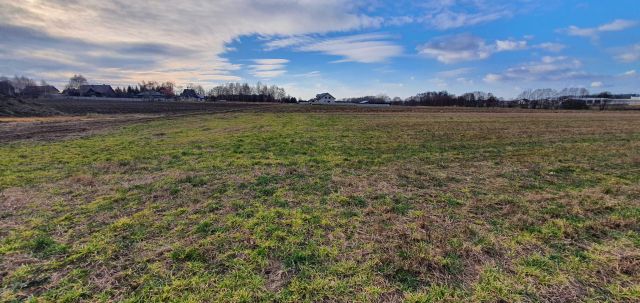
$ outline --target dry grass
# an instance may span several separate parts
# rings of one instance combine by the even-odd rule
[[[453,302],[466,301],[489,302],[634,302],[640,298],[640,112],[533,112],[497,110],[451,111],[440,109],[342,109],[314,107],[310,113],[299,113],[300,107],[284,106],[265,112],[185,117],[128,126],[121,130],[80,138],[46,142],[14,142],[0,147],[0,218],[0,300],[81,301],[204,301]]]

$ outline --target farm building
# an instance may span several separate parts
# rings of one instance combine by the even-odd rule
[[[78,89],[80,96],[87,97],[117,97],[115,92],[110,85],[106,85],[81,85]]]
[[[336,98],[331,95],[332,94],[326,93],[322,93],[315,96],[317,97],[313,100],[312,99],[312,103],[317,104],[332,104],[336,102]]]
[[[21,93],[21,95],[25,97],[36,98],[60,93],[58,89],[53,86],[49,85],[43,85],[41,86],[28,86],[23,89]]]
[[[152,91],[145,91],[140,93],[136,95],[138,97],[136,98],[141,98],[147,101],[154,101],[165,100],[167,97],[163,94],[159,92],[150,90]]]
[[[202,100],[203,98],[202,96],[198,95],[196,91],[193,89],[184,89],[180,96],[181,99],[186,100]]]
[[[632,97],[628,99],[610,98],[576,98],[576,100],[580,100],[585,102],[588,106],[599,105],[603,105],[626,106],[636,106],[640,105],[640,98]]]
[[[14,88],[9,81],[0,81],[0,96],[15,96],[15,90]]]

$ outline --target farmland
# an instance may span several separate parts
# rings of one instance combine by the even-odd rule
[[[0,124],[3,133],[27,129],[28,136],[6,136],[0,147],[0,302],[29,300],[59,302],[95,301],[156,302],[318,302],[520,302],[632,302],[640,300],[640,112],[486,110],[445,108],[402,108],[366,109],[275,105],[267,108],[124,120],[93,130],[84,119],[104,121],[104,116],[47,118],[43,121],[6,121]],[[82,125],[65,136],[38,135],[43,122],[46,128],[64,123]]]

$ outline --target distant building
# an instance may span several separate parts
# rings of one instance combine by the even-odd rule
[[[15,90],[11,83],[8,81],[0,81],[0,96],[7,96],[12,97],[10,96],[15,96]]]
[[[180,96],[181,99],[190,100],[200,100],[204,99],[202,96],[198,95],[196,91],[193,89],[184,89]]]
[[[28,86],[24,88],[21,92],[21,95],[25,97],[34,98],[42,97],[50,95],[58,94],[60,93],[58,89],[53,86],[49,85],[45,85],[41,86]]]
[[[78,90],[80,96],[87,97],[117,97],[115,92],[110,85],[106,85],[81,85]]]
[[[629,97],[629,99],[611,98],[573,98],[573,100],[578,100],[584,102],[588,106],[598,106],[602,108],[615,108],[636,107],[640,107],[640,98]]]
[[[147,101],[158,101],[163,100],[167,98],[164,94],[161,93],[156,91],[151,90],[149,91],[145,91],[140,93],[136,95],[138,98],[141,98]]]
[[[332,104],[336,102],[336,98],[331,95],[332,94],[326,93],[322,93],[317,95],[316,96],[316,97],[312,102],[316,104]]]

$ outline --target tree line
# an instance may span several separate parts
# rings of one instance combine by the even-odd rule
[[[229,101],[254,102],[271,102],[296,103],[297,99],[288,95],[284,89],[275,85],[267,86],[259,82],[254,86],[252,86],[247,83],[229,83],[216,86],[209,90],[207,100],[214,101],[224,100]]]
[[[576,99],[585,97],[606,98],[629,98],[632,94],[616,95],[606,92],[591,95],[588,90],[581,88],[566,88],[560,91],[549,89],[526,90],[514,100],[506,101],[498,98],[491,93],[477,91],[458,95],[452,94],[446,91],[427,91],[404,99],[397,97],[391,98],[383,94],[372,96],[355,97],[343,99],[340,101],[354,103],[385,104],[408,106],[448,106],[471,107],[515,107],[548,109],[567,108],[575,109],[588,108],[586,102]],[[294,103],[302,101],[288,95],[284,89],[275,85],[264,85],[259,82],[253,86],[247,83],[228,83],[216,86],[207,91],[200,85],[188,84],[185,88],[194,90],[197,95],[204,97],[209,101],[269,102]],[[114,88],[116,97],[135,97],[142,92],[153,91],[158,92],[169,98],[175,97],[182,88],[171,81],[160,82],[156,81],[143,81],[133,86]],[[88,84],[88,80],[82,75],[74,75],[69,80],[62,93],[69,95],[79,95],[79,87]],[[0,77],[0,81],[8,81],[19,92],[28,86],[38,85],[36,81],[24,76],[15,76],[12,78]],[[40,85],[47,85],[46,81],[41,81]]]

